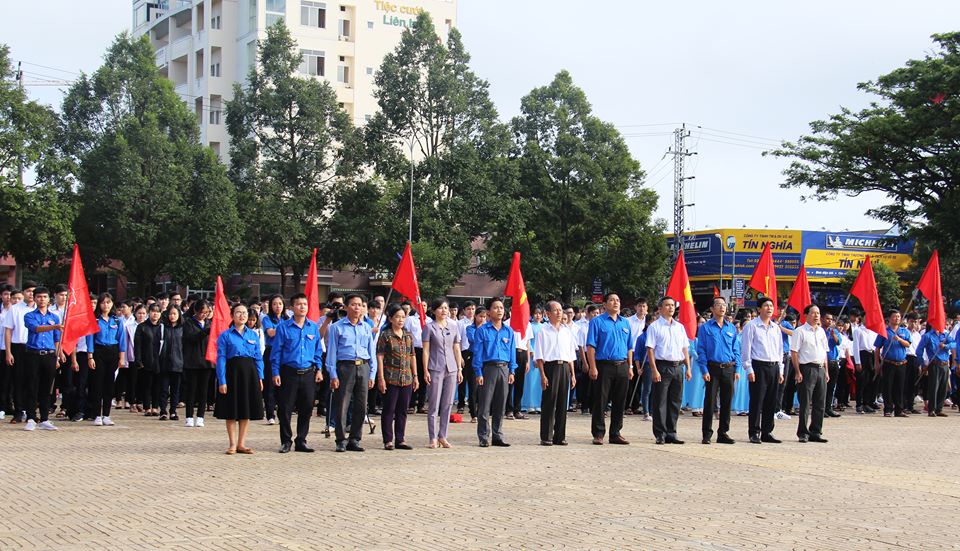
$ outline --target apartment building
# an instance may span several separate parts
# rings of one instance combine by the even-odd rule
[[[232,97],[233,83],[244,81],[256,61],[257,41],[265,38],[267,27],[281,20],[285,22],[303,55],[300,72],[304,77],[327,80],[335,90],[339,102],[357,126],[362,125],[378,110],[374,96],[374,75],[384,56],[395,48],[404,29],[411,25],[422,10],[430,13],[442,37],[456,24],[456,0],[402,0],[396,3],[382,0],[319,1],[314,0],[133,0],[133,35],[147,35],[156,52],[156,63],[162,74],[173,82],[176,92],[196,113],[200,122],[201,142],[209,146],[227,163],[229,148],[224,106]]]

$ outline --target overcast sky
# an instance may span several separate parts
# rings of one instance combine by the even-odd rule
[[[545,85],[562,69],[569,70],[590,101],[597,116],[618,126],[648,175],[648,182],[661,196],[658,214],[672,224],[672,160],[663,154],[673,143],[672,130],[684,122],[692,133],[686,145],[698,154],[688,158],[688,181],[686,225],[690,229],[732,227],[821,229],[832,230],[882,228],[880,223],[865,216],[863,211],[884,201],[880,195],[841,199],[833,203],[800,203],[800,191],[780,189],[785,161],[760,155],[773,140],[794,139],[807,131],[809,122],[837,112],[842,107],[863,108],[871,98],[856,90],[856,84],[888,72],[933,50],[930,34],[951,31],[960,21],[960,1],[813,1],[792,3],[762,2],[669,2],[607,1],[589,3],[560,0],[459,0],[458,22],[477,74],[490,82],[492,97],[505,121],[518,113],[520,98],[535,87]],[[24,61],[28,81],[75,78],[75,72],[96,70],[113,36],[131,26],[131,0],[0,2],[0,41],[11,45],[13,61]],[[30,97],[59,106],[63,93],[56,87],[30,87]]]

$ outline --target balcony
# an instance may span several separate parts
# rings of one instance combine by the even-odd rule
[[[165,47],[164,48],[160,48],[156,50],[155,57],[155,62],[158,67],[163,67],[167,65],[169,61],[167,58],[167,51]]]

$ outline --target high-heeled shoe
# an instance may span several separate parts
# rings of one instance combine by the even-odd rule
[[[446,439],[441,438],[437,440],[439,444],[442,448],[449,448],[453,447],[451,445]]]

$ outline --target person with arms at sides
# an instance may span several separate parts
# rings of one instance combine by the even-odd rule
[[[475,379],[472,375],[472,355],[469,351],[469,341],[467,337],[467,329],[473,322],[477,307],[473,301],[467,300],[461,306],[461,316],[457,323],[460,329],[461,349],[461,355],[463,360],[464,376],[462,382],[458,385],[457,394],[458,398],[457,413],[464,414],[466,407],[466,397],[467,389],[470,384],[471,379]]]
[[[206,300],[201,299],[191,304],[189,313],[183,321],[183,350],[185,383],[184,388],[184,400],[186,412],[185,421],[185,427],[204,427],[204,415],[207,403],[207,389],[210,384],[210,377],[214,371],[210,362],[206,360],[206,351],[212,323],[207,319],[212,310]]]
[[[428,387],[429,396],[428,401],[430,409],[427,418],[429,442],[428,447],[435,448],[439,446],[445,448],[451,447],[446,438],[455,389],[462,379],[462,358],[460,352],[460,338],[459,325],[450,318],[449,305],[445,299],[435,299],[431,305],[431,309],[435,322],[427,325],[422,333],[423,337],[423,351],[427,372],[424,377]],[[437,417],[439,413],[439,431],[437,431]]]
[[[692,380],[692,373],[689,349],[690,343],[683,325],[673,317],[676,310],[676,302],[672,297],[666,296],[661,298],[658,304],[659,316],[646,331],[646,345],[649,366],[652,372],[653,388],[651,394],[651,409],[653,413],[653,422],[652,426],[656,444],[685,444],[678,437],[676,428],[682,401],[683,380]]]
[[[265,339],[265,348],[263,357],[265,366],[265,376],[267,380],[264,385],[263,395],[264,399],[265,415],[268,424],[272,425],[276,423],[277,398],[277,390],[272,381],[272,368],[271,359],[272,349],[279,324],[289,318],[286,312],[283,296],[276,294],[269,297],[267,314],[262,318],[262,322]]]
[[[139,377],[140,389],[138,393],[142,400],[145,411],[144,417],[157,416],[159,412],[159,395],[160,387],[158,379],[160,368],[160,354],[164,333],[164,325],[160,323],[161,313],[159,305],[153,303],[148,309],[147,319],[138,325],[134,335],[135,358],[139,365]]]
[[[425,363],[423,359],[422,336],[422,329],[419,316],[416,311],[409,302],[405,301],[402,305],[407,313],[407,317],[405,323],[405,328],[413,336],[418,365],[422,367],[418,372],[418,389],[414,392],[414,396],[411,402],[411,407],[416,407],[416,413],[421,414],[426,414],[425,406],[426,392],[427,388],[425,380],[426,370]]]
[[[919,318],[918,314],[914,312],[910,312],[905,316],[907,323],[907,328],[911,337],[911,343],[907,350],[907,362],[904,379],[903,406],[904,411],[913,414],[920,414],[921,412],[914,407],[918,392],[918,381],[920,378],[921,369],[918,352],[920,342],[922,335],[919,330]]]
[[[860,323],[862,317],[857,313],[851,316],[854,322],[852,339],[854,347],[853,355],[855,363],[856,377],[856,413],[861,414],[870,414],[878,412],[875,401],[877,397],[877,379],[880,373],[875,370],[875,344],[878,334]]]
[[[542,397],[540,433],[541,446],[559,445],[566,446],[565,433],[567,406],[566,401],[570,391],[576,384],[574,365],[576,350],[576,339],[571,329],[562,324],[563,307],[557,300],[547,302],[547,311],[548,323],[543,323],[534,342],[534,357],[541,379]]]
[[[503,324],[505,310],[503,299],[498,297],[491,300],[488,312],[489,321],[475,330],[472,348],[473,354],[473,369],[476,376],[479,402],[477,435],[480,447],[496,446],[501,447],[508,447],[502,432],[502,424],[506,404],[508,384],[512,384],[517,367],[514,331],[508,326]],[[487,422],[492,414],[492,443],[489,439],[490,433]]]
[[[464,363],[464,382],[460,388],[466,387],[466,396],[469,400],[469,411],[471,423],[477,423],[479,403],[479,397],[477,383],[477,374],[473,367],[473,351],[472,347],[466,352],[462,352]],[[469,347],[475,338],[476,330],[487,322],[487,309],[481,305],[467,309],[470,313],[470,322],[465,325],[461,338]],[[465,396],[460,396],[461,404]]]
[[[898,310],[892,309],[887,312],[887,320],[886,335],[878,335],[874,343],[874,364],[876,373],[882,373],[883,389],[883,417],[908,417],[903,406],[903,392],[907,350],[911,343],[911,336],[908,329],[900,326],[901,314]]]
[[[180,389],[182,380],[184,363],[183,352],[183,327],[181,311],[175,307],[169,307],[162,318],[164,324],[161,343],[160,360],[159,420],[163,421],[168,419],[167,412],[168,403],[170,414],[169,419],[175,421],[179,420],[176,410],[180,400]]]
[[[516,353],[516,361],[519,373],[516,374],[515,380],[508,390],[508,397],[506,409],[506,419],[527,419],[522,410],[522,405],[525,387],[525,379],[530,370],[532,348],[530,346],[533,333],[532,324],[528,324],[526,331],[523,335],[515,331],[514,340],[517,346]]]
[[[833,402],[836,392],[838,381],[841,375],[840,368],[840,347],[842,339],[840,333],[836,327],[833,314],[827,313],[821,316],[822,322],[822,326],[826,334],[828,350],[827,357],[827,381],[825,401],[825,415],[829,417],[840,417],[841,415],[833,410]]]
[[[919,358],[926,361],[922,372],[927,376],[927,392],[926,390],[928,416],[947,417],[947,414],[942,411],[948,388],[950,375],[950,356],[957,349],[956,342],[946,330],[939,332],[928,326],[920,341],[917,350]]]
[[[758,299],[758,317],[752,319],[744,325],[741,337],[741,360],[749,382],[750,395],[748,430],[750,442],[756,444],[765,443],[782,443],[772,435],[775,425],[774,415],[780,405],[776,403],[778,385],[783,383],[783,334],[779,325],[773,319],[774,304],[770,296]]]
[[[24,427],[24,431],[33,431],[37,426],[37,409],[39,397],[39,429],[54,431],[59,429],[48,419],[52,403],[50,390],[53,386],[57,370],[57,357],[62,327],[59,316],[49,311],[50,293],[46,287],[36,287],[33,294],[36,305],[35,309],[25,314],[24,325],[28,332],[24,357],[27,365],[23,371],[24,377],[23,386],[27,421]]]
[[[305,294],[299,293],[290,298],[294,317],[282,321],[277,325],[272,347],[270,361],[274,386],[278,388],[278,408],[281,445],[278,453],[289,453],[292,444],[297,452],[312,453],[313,449],[306,445],[314,399],[316,382],[322,382],[322,350],[320,344],[321,339],[318,325],[306,317],[308,310],[308,300]],[[294,440],[291,425],[292,412],[295,405],[298,412],[296,440]]]
[[[636,367],[636,376],[641,379],[638,390],[635,386],[635,390],[640,394],[639,402],[641,410],[643,413],[642,421],[652,421],[650,397],[653,385],[652,372],[646,347],[647,331],[654,320],[653,316],[649,314],[645,316],[644,325],[639,334],[634,349],[634,363]]]
[[[407,315],[399,304],[391,304],[387,309],[386,316],[389,323],[380,333],[377,343],[377,364],[378,370],[377,381],[380,392],[384,395],[381,429],[385,450],[402,449],[407,451],[413,448],[405,441],[405,429],[407,417],[407,409],[414,390],[418,387],[416,356],[414,352],[413,337],[403,326]]]
[[[586,340],[590,321],[599,314],[599,307],[595,304],[589,304],[583,310],[582,317],[577,317],[581,313],[573,306],[573,324],[578,341],[578,358],[580,366],[576,388],[577,402],[583,416],[589,414],[593,405],[593,394],[597,385],[590,377],[590,365],[587,360],[586,349]]]
[[[828,345],[826,333],[821,326],[819,306],[810,303],[803,311],[807,321],[798,328],[794,329],[790,339],[791,361],[799,391],[799,418],[797,434],[800,443],[811,442],[827,443],[826,439],[822,438],[822,428],[826,398],[828,355]]]
[[[631,383],[628,395],[632,397],[627,405],[628,413],[637,414],[641,414],[641,387],[643,383],[641,376],[641,364],[645,363],[647,355],[644,348],[642,355],[634,354],[633,359],[634,378]],[[634,300],[634,315],[626,317],[631,327],[631,331],[630,344],[635,345],[638,339],[645,329],[649,306],[646,299],[641,297]]]
[[[15,424],[25,420],[26,397],[23,382],[27,376],[24,372],[27,368],[25,354],[28,335],[24,322],[25,315],[36,308],[33,295],[36,284],[28,281],[24,283],[23,290],[19,293],[23,300],[13,303],[5,312],[3,322],[6,355],[5,359],[8,370],[8,380],[14,408],[10,423]]]
[[[365,323],[371,328],[373,343],[377,342],[379,334],[384,328],[387,323],[382,307],[378,301],[373,300],[366,303],[366,313],[363,318]],[[366,421],[371,424],[371,433],[375,428],[375,424],[370,420],[370,416],[381,414],[382,398],[377,384],[367,391],[367,412]],[[375,374],[371,377],[371,381],[374,381]]]
[[[732,323],[726,321],[726,311],[727,307],[725,299],[716,297],[711,307],[712,317],[698,328],[697,338],[698,366],[706,387],[703,405],[702,430],[702,444],[709,444],[713,435],[712,424],[715,402],[718,392],[720,401],[719,408],[720,412],[717,443],[731,444],[735,442],[729,435],[731,407],[735,385],[738,380],[741,367],[740,350],[740,338]]]
[[[586,340],[586,354],[589,367],[589,377],[594,383],[593,403],[591,407],[593,444],[602,445],[606,429],[604,417],[607,403],[611,403],[609,443],[625,445],[630,443],[621,436],[625,406],[626,394],[633,372],[631,367],[633,351],[629,345],[631,331],[629,322],[620,315],[620,299],[616,293],[608,293],[604,298],[604,313],[590,320]]]
[[[795,327],[796,318],[791,314],[786,314],[786,309],[782,309],[778,320],[783,336],[783,363],[785,367],[785,381],[777,386],[777,399],[780,409],[775,415],[775,420],[790,420],[793,413],[794,400],[796,393],[796,382],[793,377],[793,371],[789,366],[791,365],[789,345],[789,339],[793,334]]]
[[[226,454],[231,455],[235,453],[252,454],[253,450],[245,446],[245,439],[250,421],[263,419],[263,403],[262,394],[264,365],[259,333],[247,326],[249,314],[248,308],[241,303],[237,303],[231,309],[232,323],[230,328],[220,334],[217,340],[217,358],[215,369],[219,395],[215,405],[214,416],[225,421],[229,444]],[[306,411],[308,418],[310,409]]]
[[[365,298],[358,294],[351,294],[346,297],[346,317],[330,325],[327,335],[326,370],[330,378],[330,386],[334,393],[333,409],[336,415],[336,452],[350,451],[361,452],[366,450],[360,445],[363,430],[367,401],[367,392],[374,384],[377,371],[376,344],[369,326],[362,320]],[[348,411],[351,412],[349,440],[344,430],[348,425]]]
[[[95,311],[99,328],[97,333],[87,336],[87,348],[92,351],[88,358],[88,365],[90,372],[90,400],[92,404],[90,415],[94,417],[94,426],[111,426],[115,424],[110,417],[113,389],[116,371],[123,366],[126,356],[126,336],[122,321],[115,315],[113,299],[111,293],[100,293]]]

